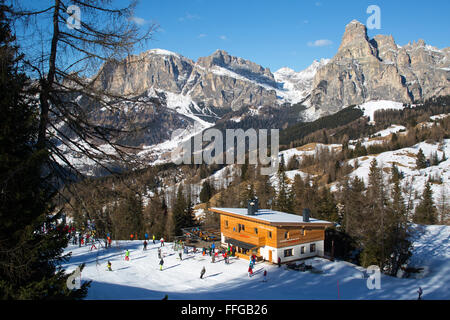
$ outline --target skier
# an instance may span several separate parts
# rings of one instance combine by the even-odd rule
[[[145,239],[143,245],[144,246],[143,249],[145,252],[147,249],[147,242]]]
[[[203,265],[202,271],[201,269],[200,279],[202,279],[206,271],[205,267]]]
[[[153,235],[153,244],[155,244],[155,235]]]
[[[160,271],[162,271],[163,266],[164,262],[163,258],[162,257],[159,263],[160,267]]]
[[[110,261],[108,261],[107,265],[108,271],[112,271],[112,267],[111,269],[112,265]]]
[[[110,249],[111,247],[111,245],[112,241],[110,237],[108,237],[108,243]]]
[[[210,262],[214,263],[215,261],[215,257],[213,254],[211,259],[213,260]]]
[[[422,296],[423,291],[421,287],[419,287],[418,292],[417,290],[419,297],[418,295],[418,300],[422,300],[421,296]]]
[[[93,242],[91,247],[90,250],[91,252],[93,248],[97,249],[94,242]]]
[[[180,262],[182,259],[182,252],[180,249],[179,254]]]
[[[264,277],[263,282],[266,282],[267,272],[267,270],[264,270],[263,277]]]
[[[129,257],[130,253],[128,249],[127,248],[125,255],[125,260],[128,261],[129,261]]]
[[[249,266],[248,270],[248,274],[250,278],[253,274],[253,271],[251,267],[252,266]]]
[[[160,240],[161,244],[161,247],[164,246],[164,240],[163,236]]]
[[[161,259],[161,248],[158,248],[158,258]]]
[[[278,267],[281,267],[281,259],[282,258],[278,257]]]

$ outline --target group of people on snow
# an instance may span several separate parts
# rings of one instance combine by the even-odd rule
[[[232,245],[228,245],[227,248],[218,249],[213,242],[209,248],[204,247],[202,250],[202,256],[206,255],[208,251],[208,253],[211,257],[211,262],[215,262],[218,257],[219,253],[221,254],[225,263],[229,265],[229,258],[235,254],[235,249]],[[182,260],[182,252],[188,253],[189,249],[182,241],[174,242],[174,246],[172,248],[174,252],[178,251],[179,259]],[[157,248],[158,252],[159,266],[160,271],[164,270],[163,269],[164,261],[164,253],[162,252],[162,248],[164,245],[164,238],[160,238],[161,245]],[[248,272],[249,277],[252,277],[254,274],[253,270],[255,266],[256,262],[256,255],[252,254],[250,257]],[[125,261],[130,261],[130,250],[126,248],[125,253]],[[200,273],[200,279],[203,279],[206,272],[205,266],[203,266]],[[112,265],[111,261],[107,261],[107,270],[112,272]],[[147,250],[148,243],[146,238],[143,243],[143,251]],[[263,282],[266,282],[267,274],[267,270],[264,270],[263,275]],[[192,251],[195,254],[197,251],[195,246]],[[155,238],[153,235],[153,240],[155,244]],[[80,241],[84,240],[80,237]]]

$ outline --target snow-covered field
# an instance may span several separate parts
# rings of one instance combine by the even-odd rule
[[[159,260],[157,254],[158,242],[154,245],[150,242],[146,252],[142,250],[142,241],[125,241],[113,242],[113,248],[109,249],[90,250],[90,246],[70,246],[65,250],[72,253],[72,259],[63,267],[72,272],[79,264],[85,262],[86,266],[81,275],[81,281],[93,280],[86,299],[117,299],[121,300],[152,299],[161,299],[167,294],[169,299],[206,300],[214,299],[219,300],[258,300],[343,299],[351,300],[364,299],[416,299],[418,286],[423,287],[423,299],[450,299],[450,226],[414,226],[414,250],[410,265],[417,267],[425,267],[425,273],[415,278],[397,278],[381,275],[381,288],[369,290],[367,286],[368,279],[363,277],[363,268],[344,261],[331,261],[320,258],[309,259],[305,262],[321,270],[321,274],[295,271],[262,262],[256,264],[253,278],[247,275],[248,261],[232,258],[229,265],[221,259],[212,264],[209,257],[203,257],[201,253],[183,255],[183,261],[179,260],[170,243],[161,248],[165,256],[163,270],[159,271]],[[130,249],[130,261],[124,261],[125,249]],[[200,272],[203,266],[207,269],[204,278],[200,280]],[[110,259],[113,271],[107,271],[106,263]],[[263,282],[263,269],[267,269],[267,282]]]

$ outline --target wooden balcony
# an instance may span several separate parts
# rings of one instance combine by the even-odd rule
[[[238,240],[247,243],[255,245],[255,247],[260,247],[265,245],[265,237],[260,237],[256,234],[249,233],[244,231],[239,232],[235,232],[231,229],[222,229],[221,231],[225,237],[226,237]]]

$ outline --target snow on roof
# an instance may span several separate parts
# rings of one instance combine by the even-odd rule
[[[247,212],[248,212],[246,208],[210,208],[213,210],[239,215],[264,221],[271,223],[299,223],[322,224],[331,224],[331,222],[322,220],[315,219],[310,217],[309,222],[303,222],[303,216],[272,210],[266,209],[260,209],[253,215],[248,215]]]

